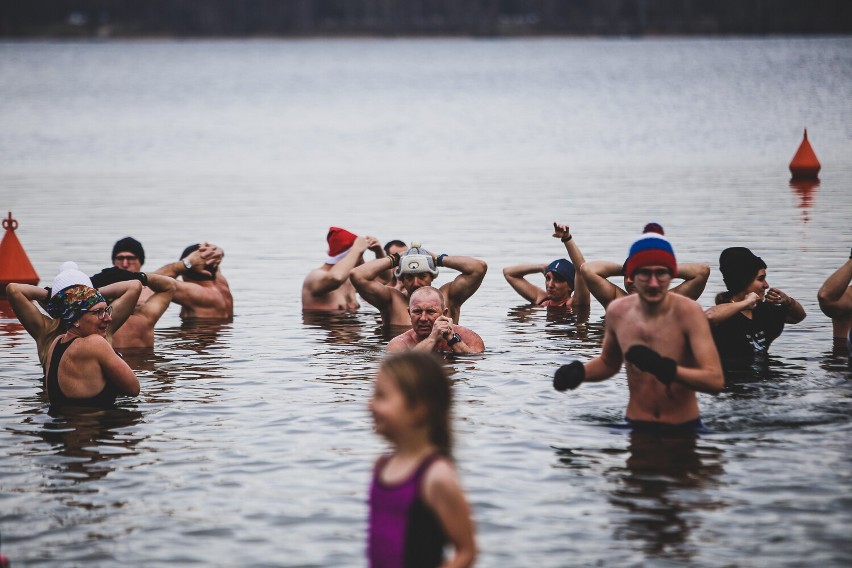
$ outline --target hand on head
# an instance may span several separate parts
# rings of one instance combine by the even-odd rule
[[[376,237],[367,235],[365,238],[367,242],[367,248],[378,256],[384,256],[384,250],[381,243]]]

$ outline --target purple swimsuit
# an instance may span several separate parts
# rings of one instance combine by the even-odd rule
[[[422,480],[429,467],[442,456],[436,453],[424,459],[409,478],[397,484],[387,484],[381,481],[380,476],[391,456],[383,456],[377,462],[374,470],[369,499],[368,557],[371,568],[436,567],[443,563],[443,548],[446,541],[446,536],[435,514],[424,502],[421,495]]]

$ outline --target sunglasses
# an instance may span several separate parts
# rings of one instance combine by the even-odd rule
[[[113,258],[114,261],[120,261],[118,262],[129,261],[135,261],[139,258],[135,255],[118,255]]]

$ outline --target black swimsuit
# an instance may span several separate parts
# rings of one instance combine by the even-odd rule
[[[100,393],[92,397],[82,398],[75,398],[67,397],[62,391],[59,385],[58,370],[61,359],[67,349],[77,338],[62,344],[61,339],[56,342],[49,364],[48,372],[45,378],[45,385],[52,408],[66,406],[77,406],[107,408],[112,407],[118,394],[112,383],[108,380]]]

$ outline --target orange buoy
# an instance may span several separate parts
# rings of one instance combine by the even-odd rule
[[[14,232],[18,226],[17,220],[13,219],[10,211],[7,218],[3,219],[2,223],[5,233],[0,244],[0,297],[5,297],[6,285],[12,282],[37,285],[40,279],[18,239]]]
[[[803,139],[796,153],[790,163],[789,168],[792,174],[792,179],[816,179],[821,166],[808,140],[807,129],[804,129],[804,134]]]

